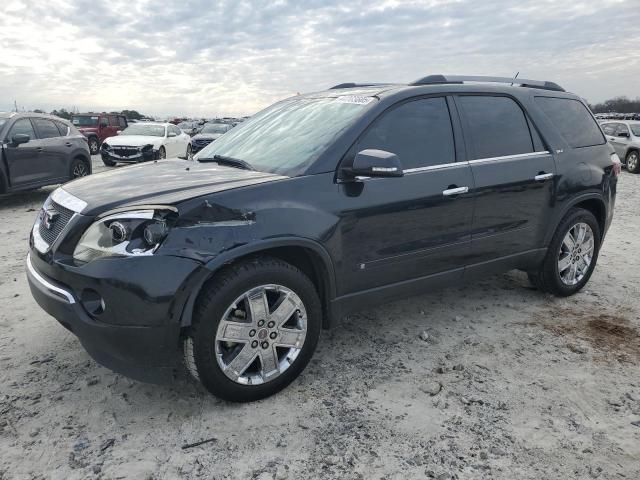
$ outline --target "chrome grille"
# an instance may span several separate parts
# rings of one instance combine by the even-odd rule
[[[196,140],[193,140],[193,146],[199,149],[203,148],[213,141],[212,140],[206,139],[200,139]]]
[[[75,212],[53,201],[51,201],[49,205],[40,212],[39,233],[41,237],[49,246],[53,244],[74,215]]]
[[[114,153],[122,157],[137,156],[140,154],[140,149],[136,147],[122,146],[113,146],[112,149]]]

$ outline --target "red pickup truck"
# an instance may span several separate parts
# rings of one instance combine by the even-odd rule
[[[117,135],[118,131],[124,130],[128,125],[127,118],[123,115],[117,114],[95,113],[80,113],[71,115],[71,122],[81,133],[87,137],[90,151],[92,155],[99,153],[100,146],[105,139]]]

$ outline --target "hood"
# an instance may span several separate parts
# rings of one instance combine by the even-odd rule
[[[150,144],[156,145],[162,142],[164,138],[156,136],[130,135],[115,135],[117,136],[109,137],[106,141],[107,144],[113,146],[142,146]]]
[[[245,170],[218,165],[214,163],[199,163],[176,159],[159,161],[118,168],[106,172],[86,176],[65,184],[62,189],[88,203],[82,214],[96,215],[118,207],[155,204],[175,204],[195,197],[241,187],[288,178],[274,174]]]
[[[193,136],[192,139],[195,140],[203,139],[204,140],[214,140],[218,138],[223,135],[220,133],[200,133]]]

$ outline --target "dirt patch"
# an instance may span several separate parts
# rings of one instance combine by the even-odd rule
[[[542,322],[544,328],[559,336],[571,336],[588,343],[593,348],[620,362],[629,363],[640,363],[640,331],[633,325],[627,317],[617,314],[582,312],[566,309],[553,312],[551,319],[545,318]],[[571,350],[580,350],[580,346],[570,345]]]

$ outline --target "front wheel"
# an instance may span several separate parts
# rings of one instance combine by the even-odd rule
[[[161,146],[158,151],[158,158],[161,159],[165,159],[166,157],[166,151],[164,147],[165,146]]]
[[[73,159],[71,166],[71,179],[79,178],[85,176],[89,175],[89,169],[88,165],[86,161],[80,158]]]
[[[560,296],[568,296],[577,293],[588,281],[594,270],[598,257],[601,239],[601,234],[598,222],[592,212],[582,209],[576,208],[569,211],[558,226],[550,243],[543,263],[537,271],[529,272],[529,279],[540,290]]]
[[[88,140],[88,144],[91,156],[92,155],[96,155],[99,151],[99,142],[97,138],[95,137],[90,137]]]
[[[638,173],[640,170],[640,158],[638,152],[634,150],[628,153],[626,159],[626,165],[628,172],[633,173]]]
[[[318,295],[312,282],[297,268],[279,259],[268,257],[259,257],[220,271],[201,293],[194,315],[193,323],[184,342],[184,358],[188,369],[211,393],[225,400],[241,402],[254,401],[271,395],[285,388],[303,371],[314,351],[319,337],[322,312]]]

